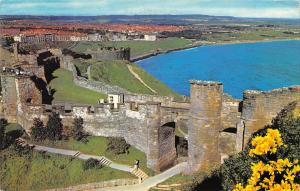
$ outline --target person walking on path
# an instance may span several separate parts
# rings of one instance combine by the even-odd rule
[[[134,169],[138,170],[139,168],[139,160],[135,160],[135,162]]]

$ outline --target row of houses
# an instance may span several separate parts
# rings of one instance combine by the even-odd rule
[[[99,41],[97,42],[106,41],[120,41],[135,40],[156,41],[157,39],[156,35],[144,34],[146,35],[132,35],[124,33],[109,32],[103,35],[97,33],[93,34],[89,34],[74,32],[58,32],[54,33],[46,33],[42,34],[28,33],[24,34],[22,33],[13,37],[15,42],[34,43],[48,42],[57,41],[75,41],[73,42],[80,41]]]

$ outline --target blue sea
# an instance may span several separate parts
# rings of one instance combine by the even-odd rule
[[[300,85],[300,41],[292,40],[287,41],[278,41],[251,43],[203,46],[199,47],[160,55],[136,62],[149,73],[172,88],[176,92],[185,95],[189,95],[189,79],[221,81],[224,85],[224,91],[237,98],[242,98],[243,91],[248,89],[259,90],[267,90],[294,85]]]

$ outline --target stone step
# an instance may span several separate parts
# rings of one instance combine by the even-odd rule
[[[136,176],[142,179],[142,181],[143,181],[148,178],[150,177],[146,174],[146,173],[139,169],[134,169],[131,173]]]
[[[79,151],[77,152],[73,155],[73,157],[77,157],[81,154]]]
[[[102,156],[100,160],[99,160],[101,164],[106,165],[104,166],[109,166],[112,162],[109,160],[103,157]]]

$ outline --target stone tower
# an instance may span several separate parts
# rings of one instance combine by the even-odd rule
[[[219,135],[221,128],[221,111],[222,105],[223,87],[222,83],[217,82],[203,81],[195,81],[190,81],[191,86],[190,93],[191,99],[190,114],[188,124],[188,130],[189,134],[188,143],[189,147],[188,152],[188,161],[189,165],[188,169],[188,173],[192,173],[200,170],[206,172],[216,165],[221,163],[221,157],[219,153]]]

